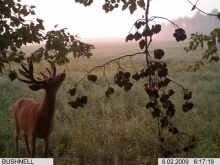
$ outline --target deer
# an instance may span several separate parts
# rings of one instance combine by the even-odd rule
[[[48,151],[49,138],[52,131],[54,127],[54,120],[55,112],[56,96],[57,92],[66,77],[66,73],[62,73],[56,76],[56,69],[55,65],[50,64],[52,70],[46,69],[49,74],[49,76],[41,72],[42,78],[37,77],[37,81],[33,74],[33,63],[31,59],[26,59],[29,65],[28,67],[23,64],[21,66],[23,70],[19,69],[20,74],[26,78],[24,79],[18,77],[18,81],[19,80],[25,83],[30,84],[29,88],[34,91],[42,89],[44,90],[43,96],[41,101],[37,102],[30,98],[22,98],[16,101],[13,108],[14,116],[14,136],[16,148],[16,152],[18,156],[18,139],[20,130],[23,130],[23,136],[28,154],[34,157],[35,155],[35,145],[37,138],[43,139],[43,153],[44,157],[47,157]],[[31,150],[29,149],[28,138],[30,138],[30,142]]]

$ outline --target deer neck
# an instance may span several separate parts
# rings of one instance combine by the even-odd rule
[[[43,116],[45,116],[47,119],[55,117],[54,116],[55,112],[56,96],[56,92],[51,92],[44,90],[42,101],[40,103],[39,113]]]

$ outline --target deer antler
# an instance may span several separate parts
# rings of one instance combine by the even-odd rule
[[[31,59],[27,59],[28,65],[29,63],[29,68],[26,68],[24,64],[21,64],[21,66],[23,69],[24,70],[19,69],[20,74],[28,79],[30,80],[28,80],[22,79],[18,77],[19,80],[25,83],[31,84],[36,83],[42,83],[42,81],[38,81],[34,78],[33,71],[33,63]]]
[[[48,60],[49,64],[50,63],[52,69],[53,67],[53,72],[54,73],[50,72],[50,70],[46,68],[50,75],[52,76],[56,76],[56,69],[55,64]]]
[[[51,77],[56,76],[56,68],[54,64],[50,61],[48,59],[49,64],[50,63],[52,70],[53,68],[53,73],[51,72],[52,71],[47,68],[46,69],[49,74]],[[49,77],[47,76],[41,72],[40,74],[42,75],[44,79]]]
[[[19,80],[25,83],[32,84],[40,84],[46,81],[46,79],[50,78],[49,77],[43,73],[41,71],[40,75],[41,74],[43,78],[44,79],[37,77],[38,80],[35,79],[33,73],[33,63],[31,59],[27,59],[28,65],[29,63],[29,68],[26,68],[24,64],[21,64],[21,66],[23,70],[19,69],[20,74],[28,79],[30,80],[28,80],[22,79],[18,77]],[[53,67],[53,74],[47,67],[46,69],[50,76],[51,77],[56,75],[56,68],[54,64]],[[52,65],[52,62],[49,61],[51,65]]]

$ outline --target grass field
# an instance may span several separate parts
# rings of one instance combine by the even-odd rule
[[[109,98],[105,98],[105,91],[107,88],[107,83],[105,79],[100,79],[94,84],[84,80],[79,86],[79,95],[88,95],[88,103],[84,108],[72,109],[67,103],[72,99],[67,93],[68,89],[72,87],[78,81],[91,69],[121,55],[132,54],[139,51],[137,43],[130,43],[107,41],[105,42],[94,42],[95,46],[94,55],[91,59],[82,58],[74,59],[66,66],[58,67],[58,72],[62,72],[66,68],[67,78],[59,90],[57,97],[57,107],[55,119],[55,128],[51,136],[50,148],[51,152],[50,157],[53,157],[56,165],[99,164],[142,164],[146,165],[157,164],[157,158],[161,156],[157,138],[157,121],[152,118],[150,112],[145,107],[148,99],[146,93],[143,89],[144,79],[134,85],[131,90],[127,93],[113,84],[113,77],[117,70],[117,63],[109,64],[106,68],[107,72],[106,75],[116,90],[114,94]],[[182,130],[196,136],[197,142],[195,148],[190,153],[178,155],[182,157],[210,157],[215,158],[220,157],[220,95],[220,67],[218,63],[206,63],[204,67],[195,72],[188,70],[189,66],[201,58],[201,51],[194,52],[190,54],[186,54],[182,49],[188,42],[178,43],[170,41],[166,42],[152,42],[152,50],[159,47],[165,51],[165,59],[170,69],[169,77],[193,92],[193,102],[195,106],[190,112],[183,114],[181,107],[183,101],[180,88],[174,84],[170,84],[178,94],[173,99],[177,106],[176,118],[172,120]],[[0,76],[0,157],[16,157],[13,136],[13,114],[12,107],[16,100],[22,97],[30,97],[40,101],[42,93],[42,91],[36,92],[31,91],[26,84],[16,81],[10,82],[5,73]],[[145,57],[139,56],[133,57],[133,61],[137,70],[143,68],[145,64]],[[124,59],[120,62],[122,67],[134,73],[130,59]],[[24,143],[21,137],[19,143],[20,154],[19,157],[29,157],[26,153]],[[42,157],[42,140],[37,141],[36,157]],[[100,69],[93,72],[100,78],[103,74],[103,70]],[[24,48],[27,53],[31,51],[33,47]]]

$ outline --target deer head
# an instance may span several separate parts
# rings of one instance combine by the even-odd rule
[[[25,83],[32,84],[28,87],[31,89],[35,91],[39,90],[40,89],[44,89],[44,90],[52,92],[52,91],[55,92],[58,90],[66,76],[66,74],[64,73],[57,75],[56,74],[56,69],[55,65],[50,62],[51,65],[53,69],[52,71],[47,68],[46,69],[49,74],[49,76],[48,76],[41,72],[40,75],[41,73],[42,78],[38,77],[37,78],[38,80],[35,79],[33,73],[33,63],[31,59],[29,59],[27,60],[29,64],[29,68],[26,68],[24,64],[21,64],[23,70],[19,69],[19,72],[25,77],[30,80],[22,79],[18,77],[19,80]]]

